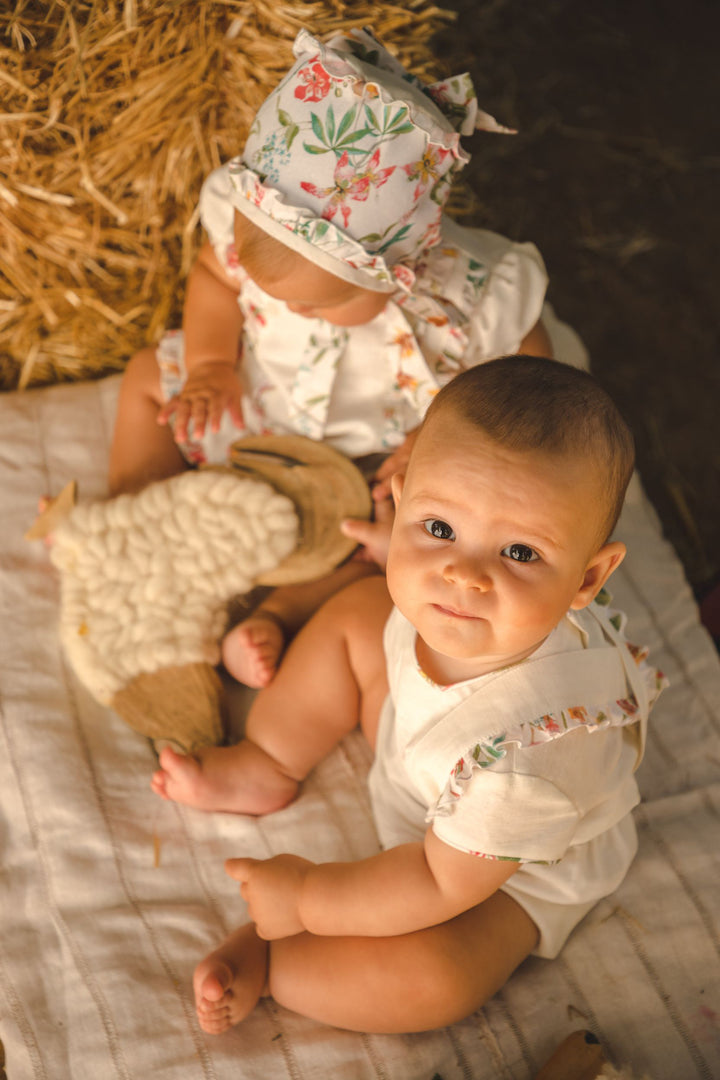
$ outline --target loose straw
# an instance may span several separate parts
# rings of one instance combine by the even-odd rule
[[[16,0],[13,14],[0,14],[0,390],[92,377],[121,369],[132,353],[180,321],[185,277],[202,238],[195,207],[202,180],[209,170],[240,151],[254,111],[292,62],[291,43],[302,25],[320,36],[366,23],[418,74],[432,78],[430,39],[453,16],[423,0],[379,5],[375,0],[219,0],[57,0],[47,6]]]

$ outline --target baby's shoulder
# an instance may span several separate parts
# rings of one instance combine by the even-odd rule
[[[443,214],[441,225],[441,246],[452,250],[459,262],[481,262],[490,268],[505,258],[509,253],[532,245],[520,243],[493,231],[478,227],[464,225]]]

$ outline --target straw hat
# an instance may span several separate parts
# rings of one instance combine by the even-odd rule
[[[340,532],[340,524],[346,517],[370,518],[372,502],[368,486],[360,471],[351,461],[328,445],[300,436],[261,435],[244,438],[233,444],[229,459],[230,468],[252,477],[264,480],[294,502],[300,522],[298,547],[275,568],[257,579],[258,584],[275,586],[310,581],[324,576],[350,556],[357,543]]]

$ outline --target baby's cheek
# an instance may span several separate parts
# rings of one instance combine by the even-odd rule
[[[391,538],[386,565],[386,581],[389,592],[394,601],[396,591],[395,584],[396,580],[395,575],[395,569],[396,563],[392,540]]]
[[[537,621],[549,630],[554,628],[561,620],[569,608],[574,595],[570,590],[561,588],[550,589],[550,590],[537,600],[535,607]]]
[[[384,309],[387,303],[388,297],[383,294],[371,294],[351,301],[334,311],[328,310],[325,315],[328,321],[336,325],[349,327],[368,323],[378,316]]]
[[[507,595],[509,602],[514,610],[514,623],[519,626],[534,626],[544,624],[548,619],[552,619],[557,608],[557,593],[553,590],[536,586],[531,588],[526,581],[515,579],[509,587]]]

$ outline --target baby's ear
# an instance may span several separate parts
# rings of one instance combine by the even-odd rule
[[[394,504],[396,509],[399,503],[404,485],[404,474],[396,473],[391,476],[391,491]]]
[[[617,568],[624,559],[626,552],[626,546],[621,541],[613,541],[604,545],[592,558],[588,564],[580,587],[573,601],[570,605],[571,609],[581,609],[585,607],[593,600],[610,576]]]

